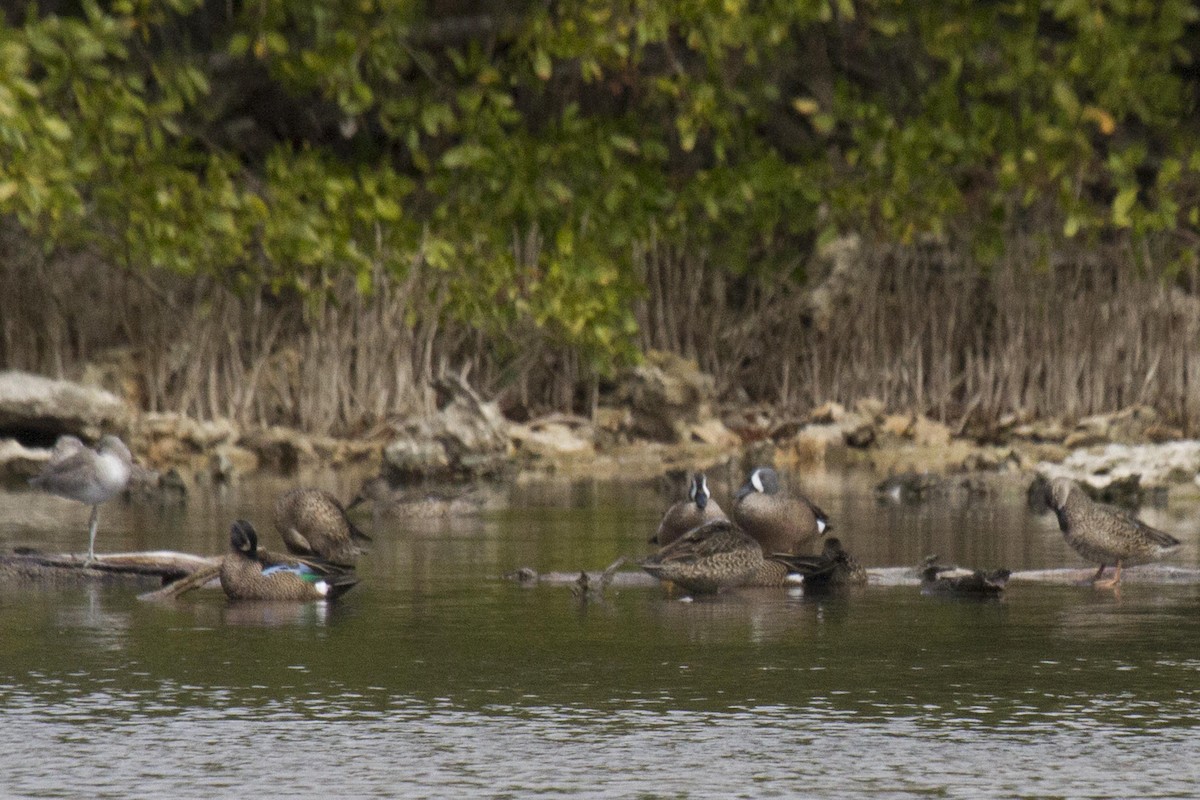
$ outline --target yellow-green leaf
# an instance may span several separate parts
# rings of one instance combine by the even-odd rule
[[[536,51],[534,59],[534,71],[538,78],[544,81],[549,80],[552,74],[552,63],[548,54],[543,50],[540,49]]]
[[[1112,222],[1119,227],[1127,227],[1131,225],[1130,212],[1136,202],[1138,191],[1137,187],[1133,186],[1120,191],[1113,200],[1112,209]]]

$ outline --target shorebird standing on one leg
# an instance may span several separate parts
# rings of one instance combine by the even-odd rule
[[[49,460],[38,475],[30,479],[30,485],[61,497],[82,502],[92,507],[89,525],[89,547],[85,565],[89,565],[95,560],[94,543],[98,525],[99,506],[126,488],[132,472],[132,457],[126,445],[116,436],[106,435],[100,439],[96,451],[85,447],[80,440],[72,436],[62,436],[56,444]]]

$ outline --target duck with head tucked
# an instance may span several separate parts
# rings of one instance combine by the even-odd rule
[[[732,510],[732,520],[760,544],[764,552],[802,555],[812,553],[812,547],[830,527],[828,516],[804,495],[785,491],[775,470],[769,467],[758,467],[752,471],[746,483],[736,492]]]
[[[922,594],[955,597],[980,599],[997,598],[1003,593],[1011,573],[1008,569],[998,569],[989,571],[961,569],[957,567],[938,564],[936,555],[929,555],[925,559],[920,570]]]
[[[729,588],[747,585],[755,579],[768,563],[764,558],[761,545],[726,518],[708,522],[686,533],[641,562],[643,569],[654,576],[673,583],[694,594],[713,594]],[[775,564],[781,580],[786,574],[786,566]]]
[[[1178,548],[1181,542],[1173,536],[1150,526],[1123,509],[1093,501],[1075,482],[1065,478],[1056,478],[1050,482],[1047,493],[1047,502],[1054,511],[1066,542],[1085,559],[1100,565],[1092,580],[1096,587],[1112,588],[1120,585],[1122,568],[1156,561]],[[1115,576],[1106,581],[1099,581],[1108,565],[1116,565]]]
[[[868,573],[861,563],[847,552],[838,538],[831,536],[825,540],[821,554],[815,555],[797,555],[778,553],[772,555],[772,559],[782,562],[788,567],[790,572],[801,576],[806,592],[810,591],[831,590],[845,587],[866,585],[868,581]]]
[[[315,559],[342,567],[352,568],[363,551],[363,544],[372,540],[349,519],[341,502],[327,492],[313,488],[296,488],[285,493],[276,500],[274,523],[288,551],[296,556]]]
[[[333,599],[351,588],[358,580],[353,572],[304,562],[259,550],[257,533],[251,523],[245,520],[236,520],[230,528],[230,550],[221,563],[219,577],[222,588],[231,600],[262,600],[303,601]]]
[[[690,479],[688,498],[672,505],[664,515],[655,534],[649,539],[649,543],[665,546],[673,542],[692,530],[708,522],[727,519],[726,515],[717,502],[711,498],[706,476],[704,472],[697,472]]]

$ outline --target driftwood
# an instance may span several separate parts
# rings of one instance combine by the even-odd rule
[[[51,554],[34,551],[20,551],[8,554],[0,554],[0,583],[11,581],[37,582],[52,585],[97,582],[151,582],[156,580],[170,588],[186,581],[189,588],[204,583],[190,580],[207,572],[209,579],[217,574],[221,559],[171,551],[151,551],[105,554],[99,555],[88,565],[80,554]],[[182,591],[176,590],[165,596],[176,596]]]
[[[215,562],[202,567],[184,577],[170,583],[157,590],[139,595],[139,600],[168,600],[177,598],[187,591],[204,586],[209,582],[217,578],[221,567],[221,559],[217,558]]]
[[[1169,584],[1200,585],[1200,568],[1160,564],[1152,564],[1123,570],[1123,583],[1160,585]],[[1092,567],[1081,569],[1072,567],[1021,571],[1013,572],[1009,579],[1010,590],[1013,583],[1036,583],[1050,585],[1080,585],[1089,583],[1096,570]],[[505,574],[503,578],[524,585],[569,586],[576,592],[582,581],[579,572],[555,572],[539,573],[528,567],[523,567]],[[920,582],[919,569],[912,567],[876,567],[867,569],[870,586],[918,586]],[[616,587],[647,587],[660,585],[660,581],[643,572],[621,570],[607,572],[606,586],[610,584]],[[604,574],[587,573],[589,585],[599,580]]]

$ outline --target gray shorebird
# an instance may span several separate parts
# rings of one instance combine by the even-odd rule
[[[63,436],[57,441],[49,459],[39,474],[30,479],[30,485],[55,495],[87,504],[92,508],[89,524],[89,545],[85,566],[95,561],[94,543],[98,526],[99,506],[127,488],[132,472],[132,457],[126,445],[116,436],[106,435],[100,439],[96,450],[89,449],[75,436]]]
[[[752,471],[747,481],[736,494],[732,508],[732,520],[759,543],[766,553],[781,553],[801,555],[811,553],[812,545],[830,528],[828,516],[803,494],[786,492],[782,489],[777,472],[770,467],[759,467]]]
[[[703,472],[697,472],[692,476],[689,486],[688,498],[672,505],[665,513],[654,535],[649,539],[649,543],[665,546],[680,538],[689,531],[705,523],[718,520],[727,519],[725,513],[711,496],[707,483],[706,476]]]
[[[252,524],[244,520],[236,520],[230,528],[230,551],[221,562],[219,577],[222,588],[229,598],[237,600],[264,600],[303,601],[333,599],[348,590],[357,583],[357,578],[352,571],[327,568],[259,550],[257,533]]]
[[[1158,560],[1178,547],[1181,543],[1178,539],[1139,520],[1126,510],[1095,502],[1074,482],[1065,478],[1057,478],[1049,483],[1047,501],[1054,511],[1066,542],[1085,559],[1100,565],[1092,581],[1099,587],[1109,588],[1120,585],[1122,566],[1133,566]],[[1108,565],[1116,565],[1115,576],[1107,581],[1099,581]]]
[[[868,575],[861,563],[846,551],[837,537],[830,537],[825,540],[821,554],[815,555],[772,554],[772,558],[786,564],[790,571],[801,576],[806,590],[816,590],[865,585],[868,581]]]
[[[962,570],[956,567],[937,564],[937,555],[930,555],[925,558],[921,570],[921,590],[923,594],[979,598],[994,598],[999,596],[1004,590],[1011,574],[1008,569],[999,569],[986,572],[979,570]]]
[[[316,559],[343,567],[353,567],[362,551],[361,544],[372,540],[348,518],[345,509],[334,496],[322,490],[311,488],[295,488],[281,495],[276,501],[274,523],[288,551],[294,555]]]

